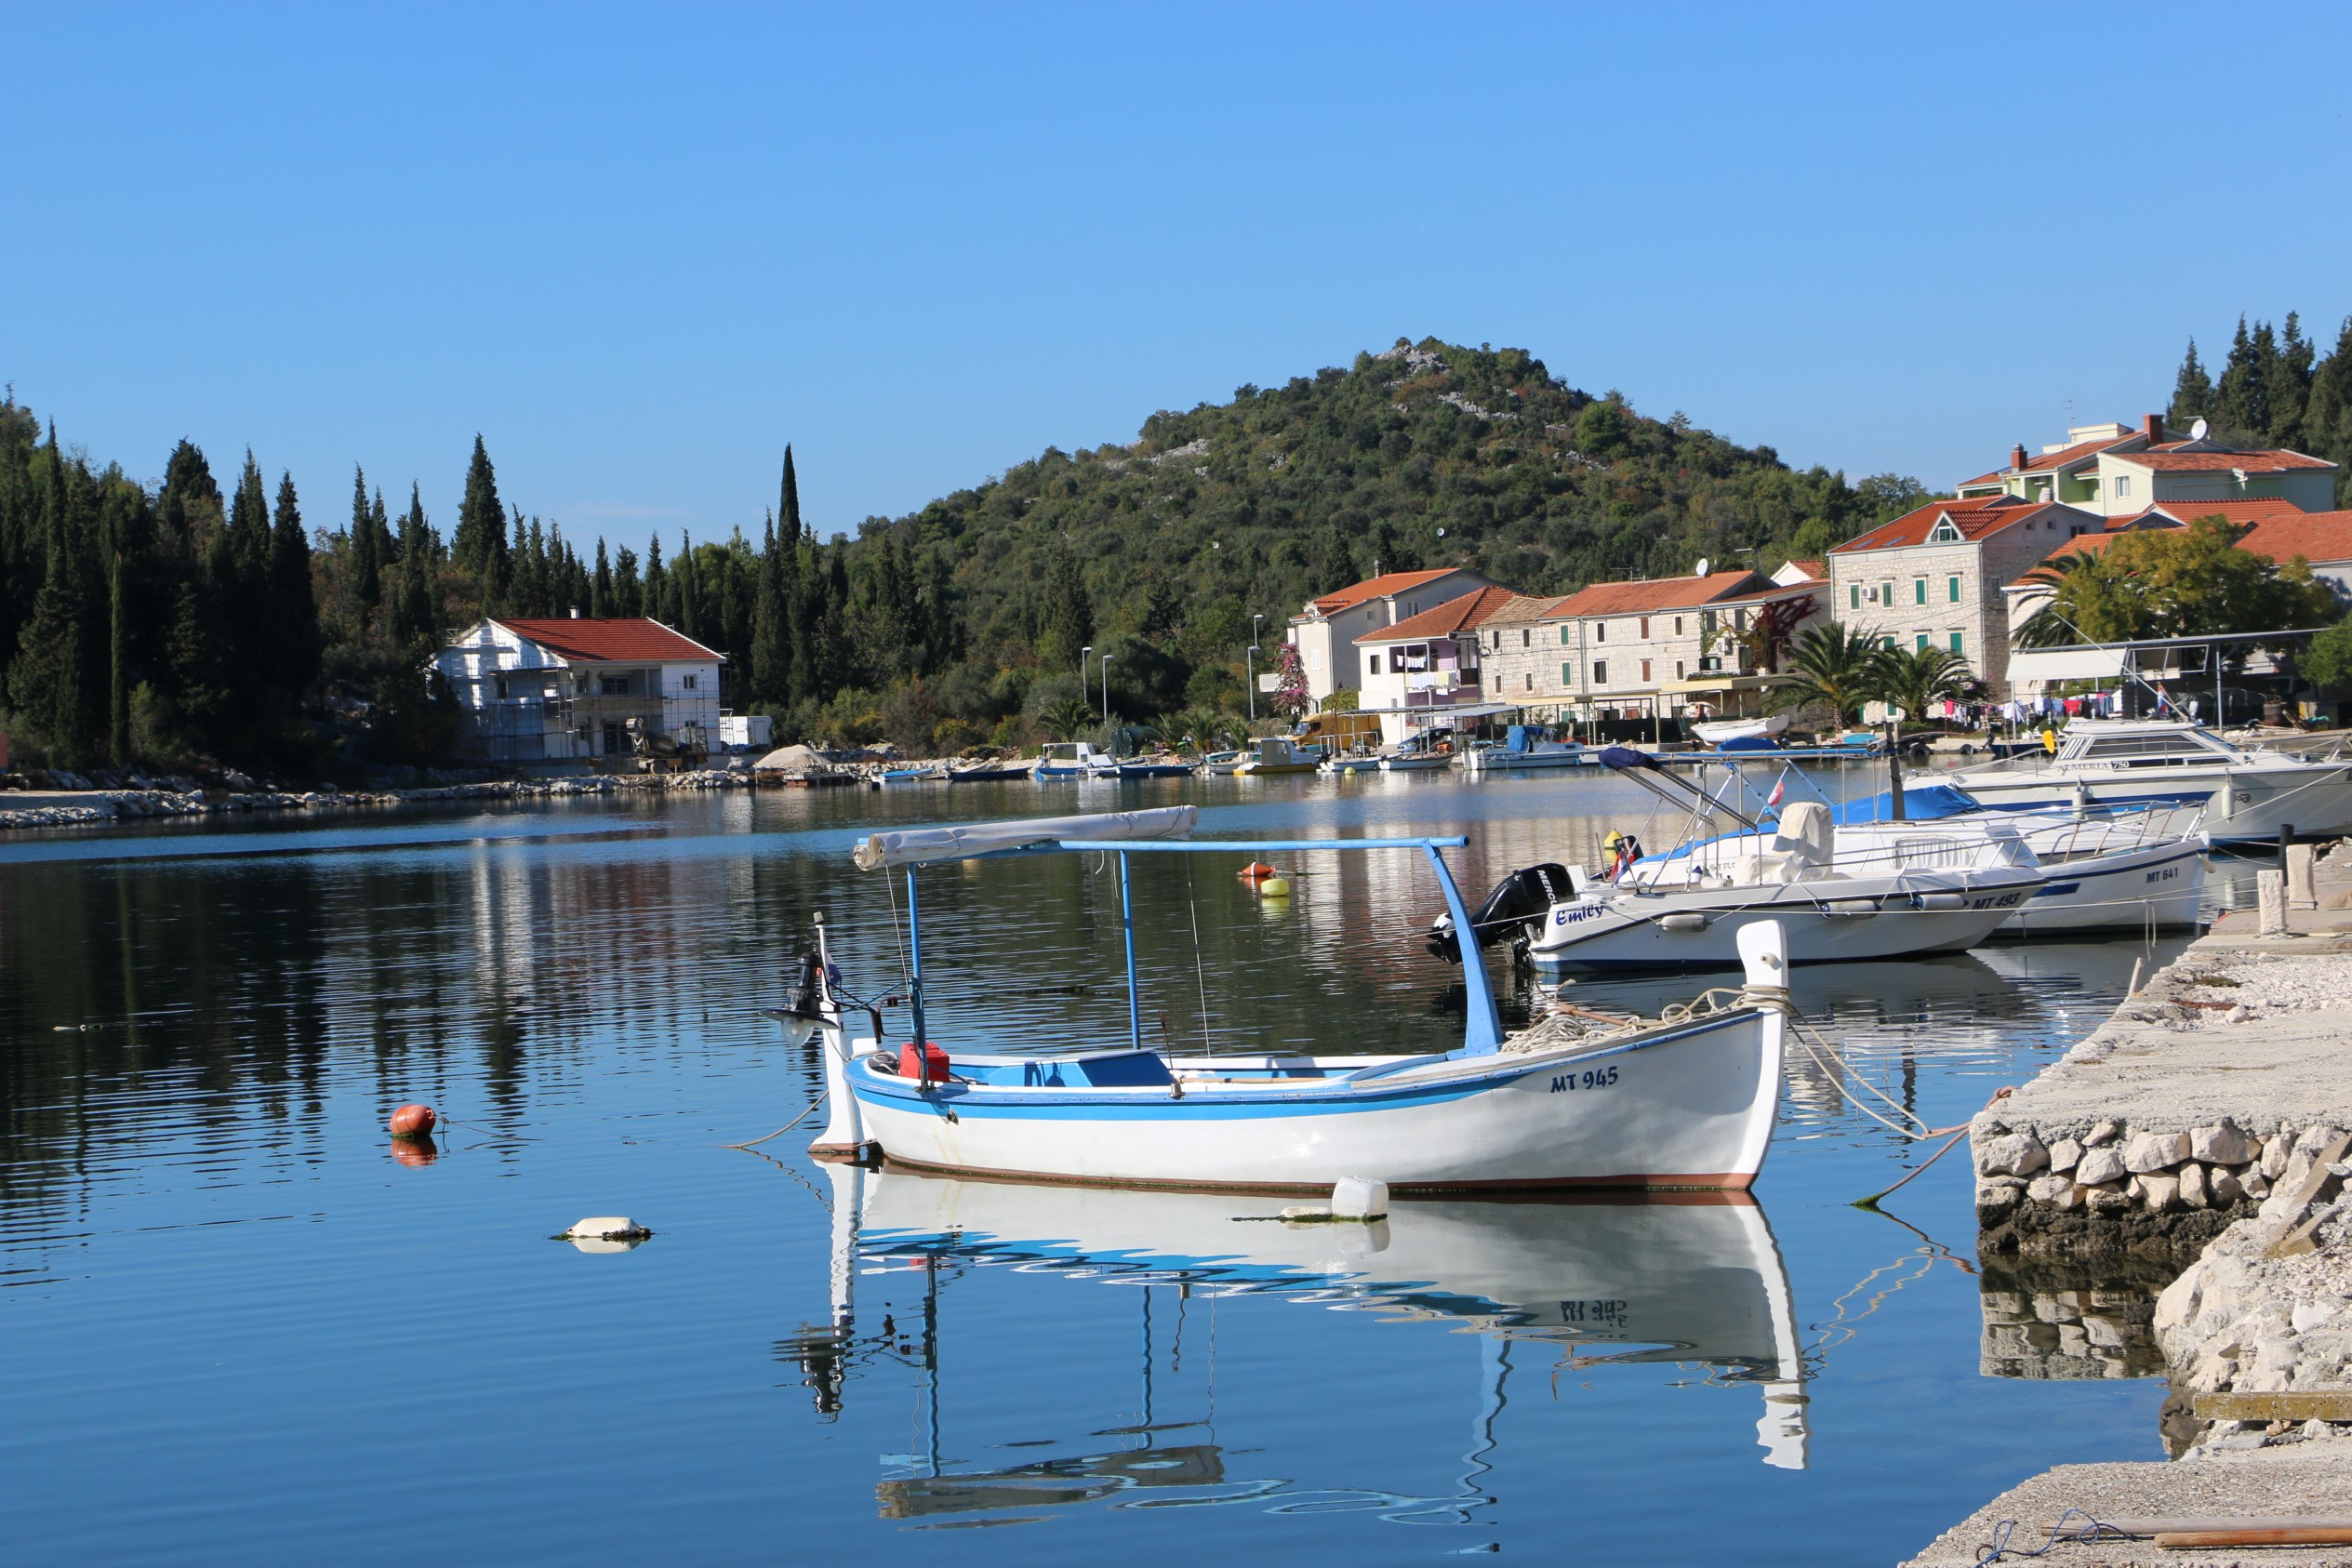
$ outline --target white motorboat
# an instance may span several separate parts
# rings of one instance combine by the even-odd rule
[[[1451,766],[1455,760],[1454,754],[1445,752],[1401,751],[1383,755],[1379,760],[1381,771],[1391,773],[1443,771]]]
[[[2198,926],[2210,844],[2200,828],[2202,804],[1991,811],[1954,786],[1933,782],[1906,788],[1906,819],[1895,820],[1888,793],[1834,807],[1834,862],[1841,871],[1933,870],[1974,863],[1985,857],[1987,836],[2014,834],[2050,880],[2000,927],[2008,935]],[[1765,852],[1774,830],[1765,828],[1691,843],[1635,867],[1635,878],[1684,884],[1697,875],[1727,876],[1743,857]]]
[[[1209,752],[1204,756],[1200,765],[1200,773],[1210,776],[1230,776],[1237,772],[1241,765],[1249,759],[1250,753],[1242,749]]]
[[[876,1145],[885,1159],[916,1167],[1019,1179],[1276,1190],[1326,1190],[1348,1176],[1376,1178],[1402,1191],[1547,1187],[1746,1189],[1761,1166],[1776,1106],[1785,1035],[1785,950],[1777,924],[1751,922],[1736,945],[1749,982],[1735,1003],[1667,1022],[1589,1030],[1566,1014],[1507,1038],[1482,962],[1463,967],[1467,1021],[1457,1047],[1409,1034],[1387,1053],[1309,1057],[1174,1057],[1144,1048],[1126,867],[1131,854],[1402,851],[1425,856],[1455,922],[1468,919],[1441,852],[1461,838],[1184,843],[1198,811],[1181,805],[1154,811],[873,833],[856,847],[861,869],[906,870],[912,1044],[892,1053],[873,1036],[851,1041],[826,961],[827,1066],[832,1120],[815,1149],[836,1154]],[[916,868],[928,861],[1086,850],[1109,853],[1119,868],[1128,967],[1129,1028],[1125,1041],[1072,1041],[1056,1050],[1022,1052],[933,1043],[926,1033]]]
[[[1363,752],[1327,757],[1318,764],[1317,772],[1326,775],[1343,775],[1378,772],[1382,760],[1378,753]]]
[[[1566,898],[1545,887],[1546,903],[1521,891],[1522,879],[1551,870],[1535,867],[1505,880],[1469,924],[1482,944],[1504,933],[1525,931],[1529,956],[1539,965],[1604,969],[1723,967],[1737,963],[1742,932],[1767,921],[1785,928],[1791,963],[1877,960],[1961,950],[1983,941],[2049,880],[2014,831],[1992,823],[1972,841],[1940,846],[1936,866],[1874,865],[1850,870],[1839,864],[1830,808],[1812,801],[1789,805],[1768,838],[1759,825],[1640,751],[1611,746],[1601,751],[1601,762],[1692,814],[1693,828],[1725,814],[1747,831],[1723,838],[1686,831],[1683,839],[1722,849],[1628,860],[1605,883],[1587,883]],[[1431,937],[1439,951],[1455,939],[1442,920]]]
[[[1242,758],[1232,770],[1236,776],[1252,777],[1314,773],[1322,761],[1322,754],[1319,748],[1296,746],[1289,737],[1261,737],[1251,739]]]
[[[2195,804],[2206,806],[2206,831],[2215,843],[2276,841],[2283,831],[2306,839],[2352,833],[2352,764],[2332,755],[2324,757],[2240,748],[2194,723],[2161,720],[2074,720],[2066,725],[2055,756],[2031,752],[1943,777],[1991,808],[2143,804]]]

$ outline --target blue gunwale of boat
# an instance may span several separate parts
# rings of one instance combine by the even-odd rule
[[[1737,1009],[1612,1044],[1599,1044],[1568,1057],[1512,1054],[1480,1059],[1494,1064],[1470,1076],[1385,1087],[1364,1087],[1369,1080],[1352,1077],[1292,1081],[1297,1087],[1231,1089],[1195,1080],[1184,1082],[1180,1096],[1165,1086],[1048,1088],[951,1083],[924,1090],[909,1080],[874,1070],[870,1056],[851,1063],[852,1090],[862,1098],[890,1101],[898,1109],[1020,1119],[1163,1120],[1176,1119],[1237,1120],[1288,1116],[1336,1114],[1449,1103],[1491,1091],[1507,1080],[1556,1073],[1568,1059],[1581,1065],[1673,1043],[1720,1028],[1741,1011]],[[1435,1055],[1403,1059],[1418,1065],[1445,1059]]]

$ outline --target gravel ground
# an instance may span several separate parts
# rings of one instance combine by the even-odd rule
[[[2068,1507],[2117,1518],[2216,1517],[2279,1515],[2352,1517],[2352,1440],[2339,1438],[2253,1451],[2204,1453],[2174,1463],[2115,1463],[2063,1466],[2028,1479],[1940,1536],[1904,1568],[1973,1568],[2003,1520],[2018,1521],[2006,1544],[2013,1550],[2033,1550],[2048,1541],[2048,1529]],[[2254,1568],[2352,1568],[2352,1548],[2277,1548],[2178,1551],[2159,1549],[2151,1540],[2111,1540],[2095,1544],[2065,1543],[2031,1561],[2057,1568],[2212,1568],[2239,1564]]]

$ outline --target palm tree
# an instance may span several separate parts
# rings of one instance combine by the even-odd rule
[[[2011,632],[2012,644],[2017,648],[2046,648],[2079,644],[2085,640],[2076,624],[2103,601],[2114,598],[2115,585],[2108,583],[2105,559],[2100,554],[2079,549],[2038,565],[2024,580],[2051,587],[2053,594]]]
[[[1203,751],[1218,749],[1229,735],[1241,727],[1240,722],[1208,706],[1193,706],[1169,715],[1159,722],[1163,737],[1186,743]]]
[[[1089,704],[1074,697],[1066,697],[1044,706],[1038,714],[1038,724],[1056,740],[1067,741],[1082,732],[1092,728],[1096,722],[1096,711]]]
[[[1868,695],[1914,722],[1923,719],[1935,702],[1970,698],[1978,684],[1965,658],[1958,652],[1931,645],[1907,650],[1883,648],[1873,657]]]
[[[1817,704],[1830,709],[1841,728],[1858,724],[1864,704],[1877,697],[1872,674],[1879,651],[1869,635],[1830,622],[1809,627],[1795,639],[1787,662],[1791,680],[1775,692],[1777,706],[1787,710]]]

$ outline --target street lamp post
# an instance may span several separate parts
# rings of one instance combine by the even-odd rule
[[[1085,645],[1082,650],[1081,672],[1082,676],[1082,701],[1087,700],[1091,695],[1087,688],[1089,682],[1088,671],[1093,652],[1093,645]]]
[[[1110,721],[1109,699],[1109,667],[1115,657],[1106,653],[1101,659],[1103,676],[1102,694],[1103,713],[1105,724]]]
[[[1256,686],[1254,667],[1254,655],[1261,649],[1262,642],[1259,623],[1265,618],[1264,613],[1254,613],[1252,617],[1253,628],[1250,641],[1249,657],[1246,667],[1250,671],[1249,685],[1250,719],[1255,722],[1255,698]]]

